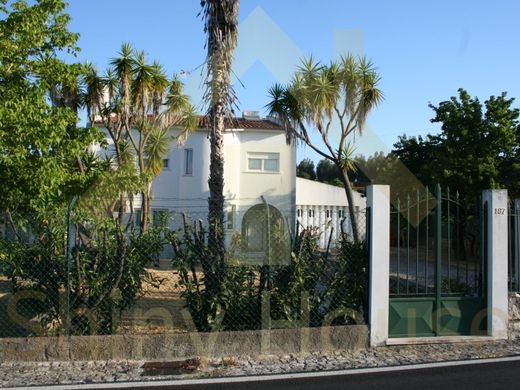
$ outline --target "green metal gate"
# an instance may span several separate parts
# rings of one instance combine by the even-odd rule
[[[461,199],[458,193],[452,194],[448,188],[444,193],[438,185],[433,196],[428,190],[394,201],[391,212],[391,242],[389,330],[389,337],[424,337],[458,335],[482,335],[486,333],[486,261],[485,218],[487,205],[481,206],[480,200],[476,200],[472,203]]]

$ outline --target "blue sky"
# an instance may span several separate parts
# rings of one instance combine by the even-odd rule
[[[241,37],[235,69],[242,85],[237,82],[235,88],[239,98],[241,110],[262,110],[267,101],[267,89],[276,81],[284,81],[298,63],[298,54],[311,55],[325,62],[347,50],[366,55],[375,63],[382,77],[381,87],[386,99],[370,116],[366,133],[358,150],[365,153],[391,147],[400,134],[419,135],[437,131],[439,126],[429,121],[433,114],[427,103],[437,104],[455,94],[460,86],[482,99],[507,91],[512,97],[520,97],[520,78],[518,74],[520,59],[520,2],[513,0],[482,1],[476,0],[438,0],[434,2],[422,0],[263,0],[242,0],[240,7]],[[89,60],[103,70],[111,58],[116,56],[122,42],[132,42],[137,49],[145,50],[151,60],[158,59],[170,74],[184,70],[193,71],[185,80],[196,104],[200,98],[200,70],[194,71],[205,60],[204,37],[201,18],[196,16],[200,9],[199,0],[87,0],[70,0],[71,30],[80,33],[81,60]],[[297,159],[316,156],[307,148],[300,148]]]

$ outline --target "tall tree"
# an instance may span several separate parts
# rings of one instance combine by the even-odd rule
[[[324,158],[318,162],[316,172],[317,180],[324,183],[336,185],[337,184],[343,185],[341,178],[341,172],[335,164],[329,160]]]
[[[78,163],[89,145],[99,138],[99,133],[91,129],[76,127],[78,100],[77,81],[81,71],[79,64],[68,64],[59,58],[65,58],[67,52],[76,52],[78,35],[68,31],[67,26],[70,18],[65,12],[66,3],[59,0],[20,1],[0,1],[0,212],[5,213],[10,220],[14,214],[25,217],[42,212],[49,212],[53,205],[61,205],[74,194],[80,193],[87,184],[86,178],[81,176]]]
[[[143,52],[136,52],[130,44],[124,43],[121,48],[119,56],[111,61],[112,66],[102,79],[91,65],[86,79],[86,101],[89,120],[93,123],[100,120],[106,129],[114,147],[114,158],[117,166],[125,169],[124,177],[128,175],[128,161],[134,159],[137,167],[137,179],[143,183],[141,190],[141,207],[140,226],[142,230],[147,230],[151,216],[152,180],[161,172],[163,161],[169,150],[170,144],[174,139],[183,140],[196,126],[196,112],[188,96],[184,94],[183,83],[175,76],[169,81],[162,67],[158,62],[148,63]],[[122,225],[128,197],[132,206],[133,193],[127,191],[134,186],[121,189],[119,196],[119,221]],[[171,131],[173,126],[181,129],[177,134]]]
[[[296,173],[298,177],[300,177],[311,180],[315,180],[316,178],[316,172],[315,168],[314,163],[311,159],[307,158],[304,158],[297,166],[297,168]]]
[[[211,267],[215,267],[217,283],[220,278],[219,273],[222,273],[225,268],[224,221],[224,148],[223,141],[226,118],[231,116],[233,100],[234,96],[231,83],[233,53],[237,43],[238,31],[238,18],[239,0],[201,0],[207,51],[207,88],[205,94],[205,99],[208,105],[208,112],[210,131],[210,176],[208,182],[210,194],[208,201],[209,238],[213,249],[213,257]]]
[[[356,58],[348,54],[338,61],[325,65],[310,58],[304,59],[288,85],[275,84],[269,91],[271,100],[267,106],[271,114],[276,115],[284,122],[289,135],[306,144],[323,157],[333,162],[341,172],[341,178],[349,204],[349,213],[355,242],[360,240],[357,218],[354,210],[353,191],[348,172],[354,168],[350,139],[354,134],[362,132],[369,112],[382,101],[382,93],[378,87],[380,77],[371,62],[364,58]],[[317,131],[323,147],[310,136],[309,126]],[[332,135],[332,125],[339,122],[339,134],[336,140]]]
[[[437,135],[428,135],[424,137],[400,137],[398,142],[394,145],[394,152],[425,184],[439,183],[459,192],[461,196],[476,197],[483,188],[509,188],[512,194],[519,193],[519,184],[514,178],[520,175],[519,157],[520,109],[513,108],[514,98],[508,98],[505,92],[497,96],[492,96],[482,104],[477,97],[472,97],[463,89],[459,89],[458,95],[440,103],[438,106],[430,105],[435,115],[431,122],[441,123],[441,132]]]

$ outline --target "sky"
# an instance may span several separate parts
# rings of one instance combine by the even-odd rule
[[[347,52],[368,57],[375,65],[381,77],[380,87],[384,94],[384,101],[371,114],[362,136],[356,136],[356,153],[368,155],[379,150],[390,151],[398,136],[404,134],[415,136],[438,132],[440,125],[431,123],[432,111],[427,104],[437,104],[457,94],[460,86],[483,101],[506,90],[511,97],[520,97],[520,79],[518,71],[520,60],[520,2],[516,0],[439,0],[435,1],[411,0],[241,0],[239,19],[239,41],[233,66],[235,90],[239,100],[239,111],[256,110],[266,115],[264,107],[268,101],[268,89],[276,82],[287,82],[302,56],[311,56],[325,63]],[[170,75],[184,71],[187,91],[201,110],[202,81],[201,68],[206,56],[205,43],[199,0],[69,0],[70,30],[80,34],[78,59],[91,61],[103,72],[111,58],[116,57],[122,42],[131,42],[137,50],[144,50],[149,59],[161,62]],[[298,160],[308,157],[316,161],[320,160],[309,148],[299,147]]]

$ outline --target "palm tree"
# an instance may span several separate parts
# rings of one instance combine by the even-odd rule
[[[325,65],[315,61],[312,57],[304,59],[288,85],[275,84],[269,91],[271,101],[266,105],[272,115],[277,115],[285,125],[289,136],[303,142],[323,157],[333,162],[341,172],[341,177],[349,204],[349,211],[354,241],[360,241],[358,223],[354,209],[352,186],[348,176],[348,171],[353,169],[351,136],[362,133],[369,112],[382,101],[383,95],[378,86],[380,78],[372,63],[364,58],[355,58],[351,54],[343,57],[338,61]],[[320,148],[309,132],[307,126],[310,126],[316,130],[324,147]],[[332,139],[330,132],[334,122],[339,123],[340,130],[338,139]]]
[[[217,274],[216,283],[220,279],[219,275],[225,268],[225,252],[223,227],[224,219],[224,198],[223,194],[224,182],[224,160],[223,139],[225,127],[225,119],[230,115],[233,102],[233,93],[231,85],[231,70],[233,54],[237,43],[238,31],[238,16],[239,0],[201,0],[207,51],[207,74],[205,100],[208,105],[208,112],[210,131],[210,176],[208,182],[210,194],[208,201],[208,216],[210,244],[213,250],[212,265],[216,266]]]
[[[84,86],[83,103],[87,110],[87,117],[90,124],[93,124],[99,116],[100,116],[103,102],[103,96],[105,88],[105,80],[99,75],[95,66],[92,63],[86,62],[83,67],[83,73],[81,82]]]
[[[111,60],[110,64],[113,68],[119,83],[120,95],[120,99],[122,107],[119,113],[121,122],[127,132],[130,131],[130,118],[131,112],[130,108],[131,104],[131,92],[132,74],[136,61],[134,55],[134,50],[130,43],[123,43],[118,57]]]
[[[142,231],[147,229],[151,213],[152,181],[162,170],[163,161],[169,150],[170,143],[175,139],[182,140],[196,127],[196,114],[188,96],[183,93],[184,84],[175,76],[170,82],[165,74],[163,68],[158,62],[148,63],[143,52],[136,52],[130,44],[126,43],[121,46],[119,56],[111,61],[111,65],[104,78],[100,78],[93,67],[87,67],[88,72],[84,79],[89,120],[93,123],[97,112],[113,142],[116,167],[126,170],[122,174],[128,176],[128,164],[137,165],[135,181],[142,183],[140,191],[142,206],[140,225]],[[129,197],[131,207],[133,194],[123,189],[119,196],[119,222],[122,226]],[[175,135],[170,131],[173,125],[181,128]]]

